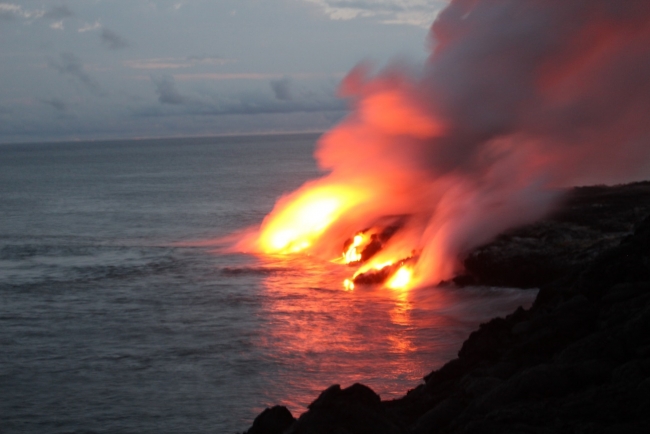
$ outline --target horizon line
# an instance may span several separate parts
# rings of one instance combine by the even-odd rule
[[[0,146],[15,145],[59,144],[64,143],[97,143],[106,142],[129,141],[163,140],[170,139],[192,139],[230,137],[279,136],[284,135],[319,134],[323,134],[329,130],[313,129],[315,130],[272,131],[220,133],[210,134],[184,135],[148,136],[105,138],[73,138],[63,139],[16,141],[0,142]]]

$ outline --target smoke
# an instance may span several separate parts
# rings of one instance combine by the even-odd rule
[[[434,283],[458,273],[462,256],[507,228],[538,220],[554,208],[561,188],[578,184],[624,182],[643,176],[650,159],[650,3],[646,0],[575,0],[559,2],[551,0],[453,0],[432,25],[430,33],[431,53],[424,68],[418,70],[396,63],[373,76],[367,64],[355,68],[341,84],[341,92],[354,106],[351,114],[321,139],[316,155],[319,165],[331,173],[283,199],[262,226],[263,232],[287,204],[316,188],[343,185],[362,192],[310,247],[325,256],[340,248],[339,241],[389,215],[408,215],[408,222],[385,247],[378,259],[418,256],[415,274],[419,284]]]
[[[637,0],[622,2],[607,0],[587,1],[574,0],[566,2],[538,1],[453,1],[433,25],[431,32],[434,48],[424,77],[418,88],[426,88],[429,110],[447,126],[447,132],[432,141],[445,150],[434,152],[430,159],[436,168],[476,167],[478,157],[496,142],[511,141],[505,147],[511,152],[530,151],[532,160],[558,184],[578,182],[583,177],[601,181],[626,177],[635,167],[629,153],[645,159],[648,151],[648,111],[650,99],[650,83],[645,79],[650,69],[650,3]]]

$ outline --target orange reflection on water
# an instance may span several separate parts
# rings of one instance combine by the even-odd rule
[[[413,340],[409,337],[408,332],[409,328],[412,327],[411,311],[414,307],[408,297],[409,291],[398,289],[391,291],[394,295],[394,305],[389,312],[391,322],[395,325],[398,330],[392,335],[388,337],[393,345],[395,353],[405,353],[412,352],[416,350]]]
[[[274,380],[293,387],[293,393],[281,398],[284,404],[301,411],[325,388],[336,382],[344,386],[359,382],[366,383],[385,398],[398,397],[408,389],[414,387],[435,363],[435,358],[422,358],[430,352],[421,349],[427,343],[421,341],[425,330],[445,328],[445,318],[440,316],[412,316],[414,307],[408,290],[361,286],[346,291],[340,283],[349,272],[346,267],[308,257],[268,256],[261,259],[269,269],[277,270],[263,279],[265,305],[263,311],[267,326],[259,343],[268,349],[273,357],[292,367],[286,375]],[[444,298],[439,298],[436,302],[444,303]]]
[[[261,304],[258,314],[261,326],[254,343],[273,368],[266,373],[269,386],[265,388],[265,405],[284,404],[295,414],[299,414],[326,388],[335,383],[346,387],[358,381],[370,386],[384,399],[398,398],[422,381],[422,377],[455,357],[462,343],[480,322],[511,312],[519,305],[529,306],[536,293],[517,290],[495,290],[487,288],[461,289],[429,287],[408,290],[358,285],[349,291],[340,286],[349,271],[347,267],[305,256],[283,256],[261,256],[261,267],[268,271],[261,280]]]

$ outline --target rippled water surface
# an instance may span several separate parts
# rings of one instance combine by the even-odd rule
[[[364,287],[348,293],[340,287],[349,270],[344,267],[310,258],[257,257],[218,253],[209,241],[260,222],[278,197],[318,174],[312,156],[316,135],[294,135],[140,141],[12,145],[0,147],[0,433],[46,433],[92,432],[129,433],[233,433],[248,428],[254,416],[266,406],[282,402],[297,415],[325,388],[334,383],[346,386],[358,381],[369,385],[385,398],[395,398],[417,385],[425,374],[454,357],[464,339],[480,322],[531,303],[535,292],[484,288],[425,288],[405,293]]]

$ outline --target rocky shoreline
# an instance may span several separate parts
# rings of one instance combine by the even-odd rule
[[[636,226],[650,213],[650,181],[616,186],[595,186],[574,188],[567,193],[557,210],[547,218],[536,223],[506,232],[493,241],[472,251],[463,262],[467,273],[456,278],[455,283],[463,285],[470,284],[527,288],[540,287],[584,269],[596,256],[615,246],[626,236],[631,234]]]
[[[520,309],[504,318],[496,318],[483,325],[465,341],[456,358],[425,377],[425,382],[397,400],[384,401],[368,387],[358,384],[342,389],[336,384],[323,392],[297,420],[285,408],[278,406],[266,410],[257,417],[247,434],[320,434],[535,433],[650,433],[650,266],[650,216],[650,181],[613,187],[585,187],[572,190],[561,208],[553,215],[541,222],[503,234],[493,242],[472,252],[465,261],[467,274],[456,279],[455,284],[482,284],[541,288],[536,301],[529,310]]]

